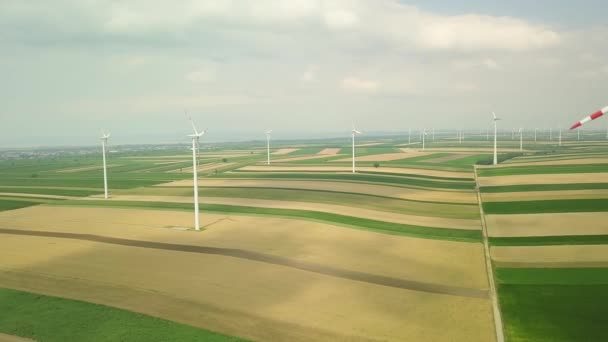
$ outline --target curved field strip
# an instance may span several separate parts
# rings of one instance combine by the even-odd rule
[[[462,287],[485,288],[487,283],[482,261],[482,249],[480,244],[460,243],[447,241],[418,239],[351,229],[324,223],[265,216],[230,215],[204,212],[200,215],[204,230],[200,232],[177,230],[170,227],[192,227],[192,212],[85,207],[61,207],[39,206],[30,208],[0,213],[2,225],[13,229],[36,230],[71,233],[84,233],[127,239],[180,244],[240,249],[285,258],[390,277],[411,279],[428,283],[444,283]]]
[[[36,187],[0,187],[0,193],[6,194],[7,193],[19,194],[23,195],[27,194],[46,195],[63,196],[80,197],[89,196],[98,194],[103,193],[103,189],[89,189],[67,188],[46,188],[44,187],[40,188]]]
[[[548,267],[552,267],[572,265],[572,267],[604,267],[608,266],[608,245],[555,245],[553,246],[500,246],[492,247],[491,251],[492,257],[496,264],[503,267],[506,265],[517,265],[517,267],[540,267],[544,266]]]
[[[26,207],[39,204],[39,202],[37,201],[31,201],[23,200],[8,198],[0,198],[0,212],[5,211],[7,211]]]
[[[458,154],[453,154],[446,156],[424,160],[425,163],[441,163],[453,161],[473,156],[477,155],[474,153],[456,153]]]
[[[257,172],[244,172],[234,171],[232,172],[223,174],[219,177],[226,179],[277,179],[308,180],[331,181],[345,182],[363,184],[383,184],[400,187],[424,188],[430,190],[448,190],[453,189],[454,191],[473,190],[475,183],[471,180],[453,180],[435,179],[431,177],[411,176],[396,176],[392,174],[381,175],[370,173],[360,173],[356,174],[344,173],[297,173],[279,172],[275,173]]]
[[[4,228],[0,228],[0,234],[80,240],[114,245],[171,251],[194,253],[221,256],[282,266],[299,270],[340,278],[389,287],[425,292],[472,298],[488,298],[487,290],[480,289],[457,287],[438,284],[423,283],[417,281],[394,278],[367,273],[336,268],[328,266],[303,262],[261,253],[238,249],[191,245],[173,244],[158,242],[125,239],[89,234],[85,234],[27,230]]]
[[[499,186],[522,185],[565,184],[602,183],[608,183],[608,172],[601,171],[605,173],[585,173],[563,174],[545,174],[523,175],[480,177],[478,179],[480,186],[484,187]]]
[[[203,197],[199,199],[200,203],[209,204],[218,204],[236,206],[298,210],[322,212],[354,217],[364,218],[373,220],[427,227],[446,228],[472,230],[480,229],[480,221],[476,219],[455,219],[425,216],[423,215],[409,215],[346,206],[333,204],[324,204],[320,205],[316,203],[278,200],[253,199],[229,197]],[[121,201],[167,202],[188,203],[192,203],[192,198],[180,196],[153,196],[131,195],[118,195],[112,197],[112,200]]]
[[[212,342],[229,341],[245,341],[235,337],[230,337],[145,315],[96,304],[7,289],[0,289],[0,312],[11,312],[0,320],[0,331],[26,336],[32,339],[10,335],[0,334],[0,341],[7,342],[24,342],[37,340],[44,341],[106,341],[110,340],[131,341],[167,341],[171,340],[188,341],[208,341]]]
[[[520,237],[543,236],[593,235],[608,235],[608,213],[600,212],[594,213],[572,213],[532,214],[506,215],[486,215],[486,222],[489,236],[494,237]],[[593,236],[588,238],[592,240]]]
[[[273,155],[284,155],[289,154],[298,150],[300,149],[294,148],[282,148],[280,149],[275,151],[270,154]]]
[[[479,220],[478,212],[473,211],[479,207],[474,203],[468,204],[462,204],[443,202],[428,202],[393,198],[367,194],[303,189],[241,187],[206,187],[199,191],[199,198],[210,197],[223,197],[251,199],[293,201],[322,204],[329,204],[368,209],[384,212],[425,216]],[[113,192],[113,197],[123,195],[150,196],[179,196],[192,198],[193,190],[189,187],[158,187],[139,188],[128,190],[118,190]]]
[[[403,168],[385,167],[381,168],[367,167],[358,167],[357,170],[364,172],[384,172],[408,175],[406,174],[425,176],[447,178],[455,178],[459,179],[466,178],[472,178],[471,172],[442,171],[429,169]],[[301,172],[313,172],[317,171],[326,172],[350,172],[353,168],[337,166],[284,166],[280,167],[268,166],[248,166],[240,169],[244,171],[278,171]]]
[[[382,233],[415,237],[425,239],[432,239],[467,242],[479,242],[481,237],[480,229],[460,229],[429,227],[381,221],[316,211],[252,207],[217,204],[203,204],[199,206],[201,211],[239,215],[251,215],[272,216],[325,222],[331,224]],[[192,210],[192,205],[188,203],[156,202],[128,201],[101,201],[92,199],[90,200],[62,201],[52,205],[80,207],[98,207],[133,208],[144,208],[162,210]]]
[[[92,166],[86,166],[75,168],[63,169],[55,170],[55,172],[64,173],[71,173],[85,171],[100,170],[104,167],[100,165],[96,165]],[[107,168],[112,168],[118,166],[118,164],[111,164],[107,165]]]
[[[298,189],[366,194],[387,197],[428,202],[454,203],[465,204],[474,204],[478,201],[475,195],[472,191],[446,191],[419,189],[372,184],[368,184],[315,180],[252,179],[205,179],[198,182],[200,187],[245,187],[266,188],[289,189]],[[157,187],[185,187],[192,186],[192,180],[183,180],[160,184]]]
[[[69,199],[77,199],[78,197],[73,196],[51,195],[44,194],[30,193],[10,193],[0,192],[0,197],[18,197],[29,198],[50,199],[64,200]]]
[[[483,207],[486,214],[500,214],[504,215],[519,214],[546,213],[584,212],[604,212],[608,211],[608,198],[600,199],[587,199],[565,200],[522,201],[514,202],[484,202]]]
[[[498,202],[521,201],[557,200],[588,199],[603,199],[608,198],[608,189],[599,189],[597,190],[575,190],[553,191],[533,191],[511,192],[483,193],[482,198],[484,202]]]
[[[313,340],[342,341],[404,340],[413,339],[484,341],[492,340],[492,318],[488,299],[445,295],[378,285],[270,264],[222,256],[157,249],[133,247],[86,241],[32,236],[2,235],[0,254],[13,256],[0,258],[0,285],[31,291],[111,305],[227,334],[265,341],[309,341]],[[152,264],[155,272],[149,272]],[[31,250],[40,251],[34,255]]]

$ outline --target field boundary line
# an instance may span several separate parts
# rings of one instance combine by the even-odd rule
[[[476,192],[478,200],[482,230],[482,238],[484,249],[485,261],[490,288],[489,295],[492,303],[493,311],[493,316],[495,325],[496,337],[497,342],[504,342],[504,330],[498,299],[495,283],[495,280],[490,251],[487,227],[484,214],[482,201],[479,184],[477,178],[477,165],[474,165],[474,174],[476,186]]]

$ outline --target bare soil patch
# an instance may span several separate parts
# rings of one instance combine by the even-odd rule
[[[337,155],[341,149],[339,148],[326,148],[317,153],[317,155],[321,155],[325,156],[330,155]]]
[[[499,176],[489,177],[479,177],[478,180],[480,186],[497,186],[516,185],[539,184],[559,184],[582,183],[604,183],[608,182],[608,173],[580,173],[576,174],[546,174],[524,175]]]
[[[283,155],[291,153],[296,151],[300,149],[294,148],[282,148],[278,150],[271,153],[273,155]]]

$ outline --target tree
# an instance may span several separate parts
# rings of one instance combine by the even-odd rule
[[[377,162],[376,162],[372,165],[376,168],[380,167],[380,164]]]

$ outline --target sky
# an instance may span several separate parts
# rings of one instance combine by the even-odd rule
[[[561,0],[460,1],[334,0],[208,0],[204,1],[108,0],[68,0],[38,1],[0,0],[0,147],[95,144],[101,128],[111,132],[114,143],[154,143],[187,142],[190,127],[183,110],[190,114],[201,128],[208,128],[208,141],[263,139],[266,128],[278,139],[349,135],[352,121],[364,132],[404,132],[411,129],[485,129],[491,125],[491,110],[503,118],[504,128],[567,127],[584,116],[608,104],[608,27],[605,21],[608,2],[595,0],[573,2]],[[595,128],[607,127],[608,122],[595,121]]]

